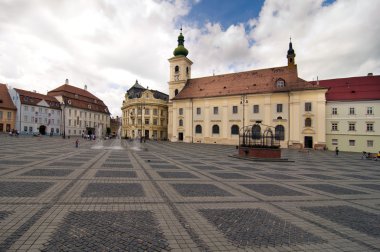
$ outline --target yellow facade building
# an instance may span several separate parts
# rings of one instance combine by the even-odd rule
[[[9,94],[8,89],[6,85],[0,83],[0,133],[4,133],[6,132],[8,133],[15,129],[15,126],[17,109],[12,100]]]
[[[272,128],[275,133],[275,137],[280,140],[281,147],[307,148],[324,147],[326,143],[325,120],[326,88],[306,81],[298,77],[297,65],[295,63],[295,53],[290,41],[287,57],[289,63],[285,66],[197,78],[191,78],[191,69],[193,62],[187,58],[188,51],[184,46],[184,37],[181,32],[178,38],[178,47],[173,51],[174,57],[169,59],[170,66],[169,87],[169,102],[168,107],[169,113],[168,134],[169,140],[174,141],[225,144],[237,145],[239,141],[239,133],[242,128],[260,122],[261,134],[268,127]]]
[[[137,81],[127,92],[121,109],[122,111],[122,137],[127,138],[139,138],[143,137],[147,139],[162,140],[167,140],[168,108],[168,95],[155,90],[150,90],[143,87]]]

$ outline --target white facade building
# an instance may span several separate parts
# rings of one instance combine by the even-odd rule
[[[61,110],[59,101],[53,97],[52,97],[34,92],[14,88],[8,90],[13,102],[17,108],[15,128],[22,134],[32,134],[53,135],[59,135],[61,132]]]

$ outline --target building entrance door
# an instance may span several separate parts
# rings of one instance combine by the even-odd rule
[[[313,140],[312,136],[305,136],[304,145],[305,148],[313,148]]]
[[[149,130],[145,130],[145,136],[144,134],[145,138],[145,139],[149,139]]]
[[[41,135],[45,135],[46,133],[46,126],[42,125],[39,127],[39,132]]]
[[[183,141],[183,132],[180,132],[178,136],[179,141]]]

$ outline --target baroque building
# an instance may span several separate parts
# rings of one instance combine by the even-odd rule
[[[380,152],[380,76],[374,76],[370,74],[366,76],[325,80],[318,81],[320,86],[329,88],[326,97],[327,101],[326,110],[326,143],[328,148],[332,150],[337,147],[342,151],[360,152],[364,151],[374,153]]]
[[[0,84],[0,134],[5,132],[9,132],[15,129],[16,117],[17,109],[15,105],[13,103],[8,91],[8,87],[4,84]]]
[[[12,98],[13,102],[16,106],[18,111],[16,118],[16,123],[15,128],[22,134],[36,134],[38,133],[42,135],[61,135],[61,106],[59,102],[56,98],[38,93],[15,88],[8,90]]]
[[[127,138],[139,138],[143,137],[147,139],[162,140],[167,139],[168,108],[167,106],[168,100],[168,95],[155,90],[150,90],[140,85],[136,79],[136,83],[127,91],[121,108],[122,112],[122,137]]]
[[[93,135],[100,137],[105,136],[107,130],[110,126],[110,114],[108,108],[101,99],[87,91],[87,85],[83,89],[70,85],[67,78],[65,84],[60,86],[55,89],[48,92],[48,95],[56,98],[62,106],[62,122],[63,136],[70,136]]]
[[[299,77],[295,60],[296,55],[291,41],[287,54],[287,65],[285,66],[197,78],[191,78],[191,69],[193,62],[187,58],[188,52],[184,45],[184,38],[182,31],[178,37],[178,47],[174,49],[173,56],[169,60],[170,65],[169,88],[169,100],[168,109],[169,113],[168,134],[169,139],[174,142],[179,141],[238,145],[239,139],[239,132],[244,126],[260,123],[257,129],[260,134],[268,127],[272,129],[276,138],[281,141],[281,147],[291,147],[296,148],[307,147],[311,148],[316,147],[321,148],[325,146],[325,95],[327,88],[306,81]]]

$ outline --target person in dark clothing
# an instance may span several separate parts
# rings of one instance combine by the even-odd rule
[[[338,147],[336,147],[335,152],[336,156],[340,155],[339,154],[339,150]]]

